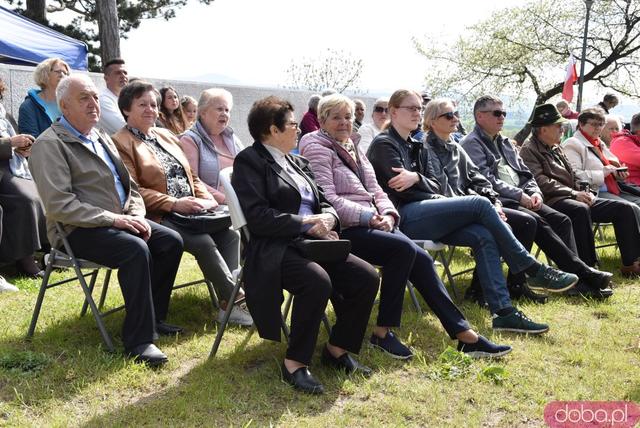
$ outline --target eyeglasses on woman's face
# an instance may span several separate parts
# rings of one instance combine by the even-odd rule
[[[413,113],[422,113],[424,110],[422,106],[398,106],[399,109],[405,109]]]

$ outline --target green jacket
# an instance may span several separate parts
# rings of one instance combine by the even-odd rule
[[[117,149],[111,140],[103,131],[96,129],[101,140],[113,160],[127,195],[125,206],[121,207],[112,172],[104,161],[75,137],[61,124],[55,123],[38,137],[33,147],[29,162],[29,166],[45,209],[49,241],[55,248],[60,243],[55,230],[55,222],[61,222],[67,235],[77,227],[87,228],[112,226],[117,214],[123,214],[145,216],[145,207],[142,198],[138,192],[136,183],[131,180],[129,173],[119,157]]]

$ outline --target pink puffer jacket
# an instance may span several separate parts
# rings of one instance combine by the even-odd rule
[[[374,213],[378,213],[384,215],[389,214],[395,217],[398,225],[399,215],[393,204],[377,182],[374,170],[367,158],[359,149],[356,141],[357,156],[360,162],[356,163],[346,150],[339,143],[320,131],[315,131],[302,137],[299,146],[300,154],[309,160],[317,183],[323,188],[326,197],[338,213],[342,228],[358,226],[368,226],[368,221]],[[343,159],[347,161],[349,165],[345,163]],[[363,178],[362,182],[358,174]]]

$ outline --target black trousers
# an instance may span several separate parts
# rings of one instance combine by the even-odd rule
[[[398,230],[388,232],[362,227],[353,227],[345,230],[341,233],[341,237],[350,240],[352,244],[352,253],[370,263],[381,267],[382,273],[380,300],[377,321],[377,326],[392,327],[400,325],[406,282],[410,280],[440,321],[451,338],[455,338],[457,333],[468,330],[470,327],[463,314],[451,300],[434,267],[433,260],[429,254]]]
[[[318,264],[305,258],[294,248],[288,247],[285,252],[282,263],[282,287],[294,295],[292,310],[290,335],[286,358],[306,364],[310,363],[316,343],[321,319],[330,298],[337,318],[329,339],[329,343],[355,353],[359,352],[368,322],[369,316],[377,293],[379,280],[377,272],[370,264],[351,254],[342,262]]]
[[[546,255],[556,263],[561,270],[579,275],[587,274],[588,266],[579,258],[573,226],[570,217],[544,204],[538,211],[533,211],[520,206],[516,209],[504,208],[505,213],[515,235],[525,248],[530,251],[534,242],[544,251]],[[521,238],[521,230],[531,223],[532,218],[535,224],[533,240],[528,230]],[[585,227],[578,232],[582,235],[593,233],[589,227]]]
[[[634,208],[631,202],[597,198],[591,207],[584,203],[570,199],[566,199],[555,202],[552,207],[570,217],[574,229],[578,253],[583,261],[590,266],[595,265],[597,260],[595,249],[592,221],[599,222],[613,222],[617,242],[619,246],[623,265],[631,265],[640,255],[640,231],[635,220]]]
[[[118,270],[118,279],[124,299],[126,313],[122,331],[122,340],[126,351],[140,344],[153,342],[156,321],[165,320],[168,311],[170,296],[182,254],[183,243],[179,233],[150,221],[152,231],[151,236],[147,242],[140,238],[122,230],[111,227],[89,228],[77,228],[67,237],[76,256]]]

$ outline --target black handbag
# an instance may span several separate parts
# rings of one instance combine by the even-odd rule
[[[294,241],[294,245],[304,257],[317,263],[328,263],[345,261],[351,249],[351,244],[350,240],[338,239],[340,240],[325,240],[299,239]]]
[[[192,233],[207,233],[207,234],[219,232],[229,228],[232,224],[230,214],[218,211],[192,215],[184,215],[174,212],[169,213],[168,217],[171,222],[179,226]]]

